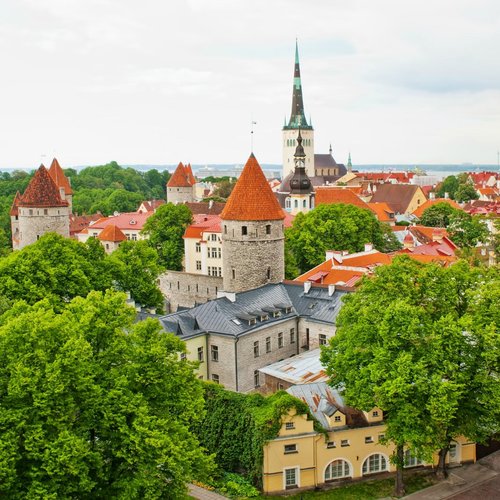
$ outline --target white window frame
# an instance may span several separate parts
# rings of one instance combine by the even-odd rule
[[[380,453],[373,453],[369,455],[368,455],[363,461],[361,465],[361,476],[364,476],[389,471],[389,459],[386,454]],[[377,470],[369,470],[370,458],[376,456],[378,456],[377,455],[385,459],[385,468],[381,468]],[[368,463],[367,470],[366,472],[363,471],[365,463]]]
[[[300,488],[300,466],[296,465],[298,466],[295,466],[283,468],[283,490],[291,489]],[[287,481],[286,472],[289,470],[294,470],[295,472],[295,485],[290,485],[287,489]]]
[[[340,457],[336,458],[327,464],[323,472],[323,478],[325,482],[329,482],[345,478],[352,477],[353,473],[353,467],[350,461],[344,458]],[[326,474],[328,469],[333,463],[339,461],[343,461],[342,468],[343,475],[336,477],[331,477],[327,479]],[[348,468],[348,474],[345,474],[345,464]]]

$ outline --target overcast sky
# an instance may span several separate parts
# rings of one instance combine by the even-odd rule
[[[281,163],[281,127],[290,114],[295,37],[299,43],[305,110],[315,127],[316,152],[327,152],[331,141],[336,161],[345,163],[350,150],[354,164],[373,163],[392,164],[457,163],[496,164],[500,140],[500,1],[494,0],[140,0],[0,0],[0,167],[35,167],[56,155],[63,166],[100,164],[113,160],[123,164],[224,163],[244,163],[249,155],[251,120],[255,120],[254,151],[260,163]]]

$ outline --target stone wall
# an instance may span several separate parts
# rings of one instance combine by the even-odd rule
[[[213,299],[217,298],[217,293],[222,290],[222,277],[208,276],[177,271],[168,271],[159,276],[159,287],[167,301],[166,313],[176,312],[179,306],[184,307],[193,307],[197,304],[201,304]]]
[[[327,341],[336,334],[336,325],[310,321],[306,318],[301,318],[299,321],[299,332],[301,352],[308,350],[317,349],[320,345],[320,335],[324,335]],[[309,338],[308,349],[304,348],[307,344],[307,331],[309,331]]]
[[[264,221],[232,221],[222,220],[223,287],[226,292],[237,292],[252,289],[268,283],[280,283],[284,278],[284,229],[282,220]]]
[[[167,187],[167,201],[176,204],[181,204],[185,202],[191,202],[195,201],[194,194],[194,188],[190,186],[191,187]]]
[[[33,208],[29,208],[23,207],[19,209],[18,223],[19,231],[19,244],[17,248],[21,249],[28,245],[37,241],[40,237],[49,232],[53,232],[69,238],[69,207]]]

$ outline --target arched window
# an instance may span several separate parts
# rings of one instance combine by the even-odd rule
[[[304,198],[303,203],[303,207],[306,208],[307,206],[307,202]]]
[[[387,461],[386,457],[381,454],[373,454],[368,457],[364,462],[362,468],[362,475],[381,472],[387,470]]]
[[[325,481],[333,480],[346,477],[350,477],[351,475],[349,463],[347,461],[340,459],[332,461],[326,468],[325,473]]]
[[[286,198],[285,203],[285,207],[288,209],[292,208],[291,207],[291,200],[290,198]]]
[[[298,200],[294,200],[294,207],[297,208],[298,208]]]
[[[416,457],[417,456],[412,455],[411,450],[406,450],[405,452],[404,463],[404,467],[408,468],[413,467],[415,467],[423,464],[423,462]]]

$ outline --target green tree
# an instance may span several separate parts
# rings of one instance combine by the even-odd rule
[[[437,190],[437,196],[443,198],[447,194],[451,199],[455,199],[455,194],[459,186],[459,180],[457,176],[451,175],[452,176],[447,176],[439,186]]]
[[[184,247],[183,236],[186,229],[192,222],[192,215],[189,209],[184,205],[175,205],[171,203],[167,203],[157,208],[156,212],[147,219],[143,229],[143,233],[147,234],[149,243],[158,252],[160,265],[165,268],[171,270],[182,270],[182,261],[184,253]]]
[[[121,265],[117,266],[120,270],[117,282],[120,289],[130,292],[135,301],[144,306],[157,308],[160,313],[163,309],[163,295],[155,283],[161,271],[158,261],[159,259],[156,250],[150,246],[147,241],[141,241],[125,241],[121,243],[117,250],[111,255],[111,259],[116,259]]]
[[[231,179],[227,180],[222,180],[217,183],[217,186],[214,190],[213,195],[217,197],[223,198],[224,200],[228,199],[233,189],[236,184],[236,179],[232,180]]]
[[[347,404],[367,411],[375,407],[383,409],[387,428],[386,438],[397,446],[393,460],[398,468],[396,490],[399,495],[404,489],[402,479],[404,448],[409,448],[418,456],[429,460],[434,452],[439,450],[439,470],[444,472],[444,460],[452,440],[461,435],[480,441],[499,428],[500,390],[497,381],[500,364],[499,315],[491,300],[500,297],[499,269],[490,270],[471,268],[463,261],[449,268],[418,263],[405,256],[396,258],[391,265],[377,268],[373,279],[365,279],[357,293],[347,297],[337,320],[338,329],[329,346],[323,349],[321,358],[335,387],[343,389]]]
[[[294,257],[300,271],[304,272],[324,261],[325,251],[330,249],[345,250],[352,252],[362,251],[365,243],[373,243],[376,248],[381,251],[392,251],[401,247],[389,227],[378,221],[372,212],[350,204],[332,204],[330,205],[320,205],[306,214],[299,213],[295,218],[292,227],[285,231],[287,247]]]
[[[188,428],[203,417],[203,390],[193,371],[194,363],[179,360],[179,353],[186,351],[183,343],[173,335],[162,333],[158,322],[151,320],[134,324],[135,311],[124,304],[124,294],[113,292],[93,292],[86,298],[74,298],[59,315],[46,300],[31,307],[21,301],[0,318],[0,496],[13,499],[58,498],[158,498],[175,499],[187,497],[185,483],[195,477],[201,478],[211,470],[211,461]]]
[[[450,217],[456,213],[462,211],[455,208],[446,202],[440,202],[433,205],[426,209],[423,213],[420,221],[422,225],[432,227],[440,227],[444,228],[448,227],[450,221]]]
[[[458,188],[455,193],[455,200],[460,203],[465,203],[479,198],[479,194],[476,191],[473,184],[469,180],[467,182],[460,184]]]
[[[471,215],[461,211],[457,211],[450,216],[449,221],[448,232],[453,242],[461,248],[474,248],[479,242],[486,243],[489,236],[489,232],[487,227],[480,217]]]

